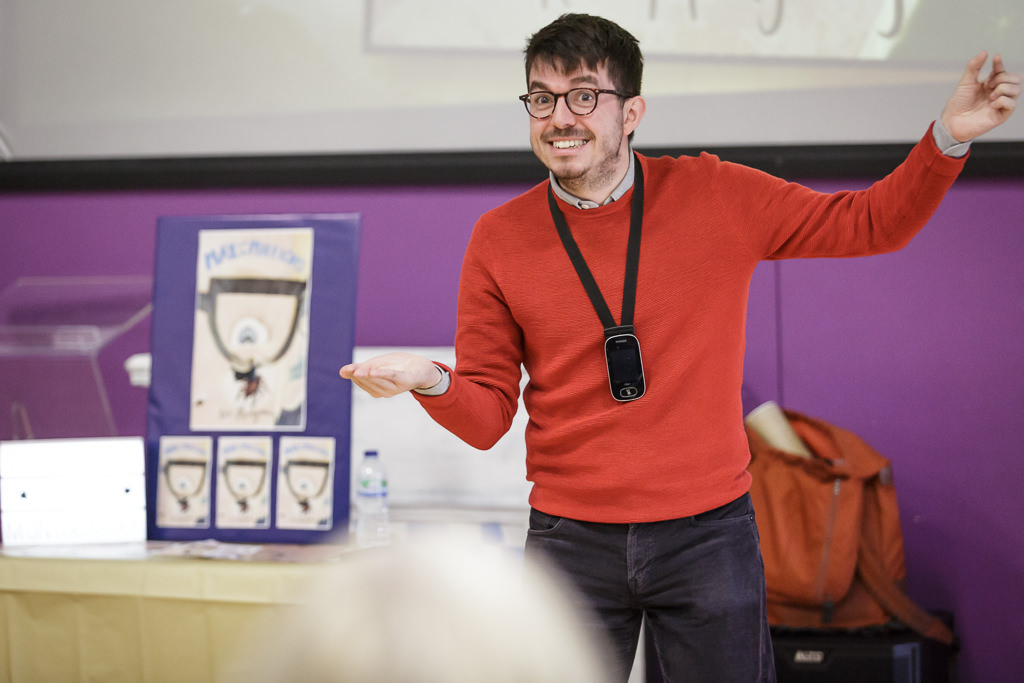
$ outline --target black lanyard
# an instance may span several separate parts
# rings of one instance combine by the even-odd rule
[[[605,329],[606,336],[626,332],[633,333],[633,322],[636,295],[643,214],[644,188],[643,174],[640,161],[635,159],[635,174],[626,260],[626,268],[623,292],[621,320],[617,325],[583,256],[571,233],[550,186],[548,190],[548,199],[550,211],[563,245],[596,312]]]
[[[548,201],[551,214],[562,243],[595,310],[604,328],[605,336],[605,355],[612,395],[618,401],[631,401],[641,397],[646,391],[639,345],[633,324],[637,286],[643,214],[644,187],[643,174],[639,158],[635,158],[635,173],[626,259],[621,318],[617,325],[607,304],[565,220],[550,185],[548,189]]]

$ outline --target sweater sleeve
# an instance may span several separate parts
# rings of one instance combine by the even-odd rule
[[[943,155],[936,145],[930,129],[893,172],[864,190],[824,193],[756,171],[728,164],[722,164],[722,172],[728,176],[746,173],[747,178],[731,178],[721,186],[746,188],[730,198],[720,198],[726,212],[734,212],[734,225],[751,225],[750,216],[759,216],[758,223],[743,236],[758,259],[864,256],[895,251],[906,245],[929,220],[963,167],[966,158],[956,158]]]
[[[520,388],[522,355],[522,332],[512,316],[492,271],[493,263],[489,256],[489,246],[479,222],[468,245],[460,277],[456,350],[456,368],[451,374],[451,385],[446,393],[433,397],[413,395],[436,422],[476,449],[489,449],[508,431],[517,410]]]

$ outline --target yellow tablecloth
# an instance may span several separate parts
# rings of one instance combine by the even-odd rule
[[[259,553],[243,561],[166,556],[149,544],[142,551],[101,556],[60,557],[56,550],[44,555],[0,552],[0,683],[83,681],[111,682],[167,681],[197,683],[204,681],[245,681],[248,671],[238,652],[253,632],[270,627],[284,605],[294,602],[317,573],[329,567],[330,558],[310,559],[310,550],[275,551],[267,561]]]

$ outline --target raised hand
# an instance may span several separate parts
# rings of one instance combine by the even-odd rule
[[[942,123],[950,134],[960,142],[969,141],[991,130],[1006,121],[1014,111],[1021,92],[1021,74],[1007,72],[1000,55],[993,56],[992,69],[986,78],[980,79],[981,70],[988,58],[988,53],[983,51],[968,61],[965,71],[955,91],[943,110],[941,117]]]
[[[428,388],[441,380],[441,371],[433,362],[424,357],[408,353],[394,352],[375,357],[360,363],[350,364],[342,367],[339,372],[342,378],[348,379],[374,397],[389,397],[418,388]]]

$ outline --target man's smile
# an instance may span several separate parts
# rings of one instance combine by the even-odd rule
[[[556,149],[567,149],[580,148],[586,145],[590,141],[577,139],[575,140],[554,140],[549,143]]]

